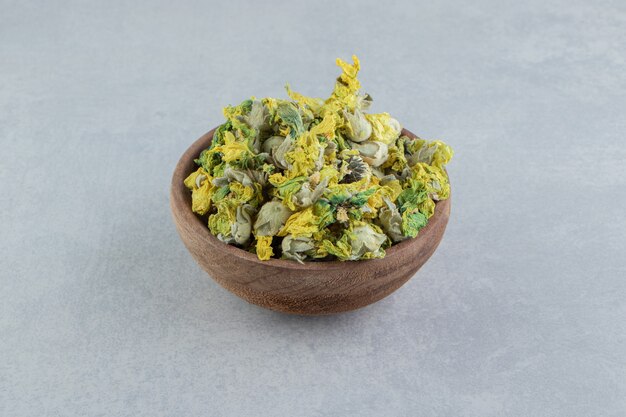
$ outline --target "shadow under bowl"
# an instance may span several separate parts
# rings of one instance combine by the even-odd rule
[[[388,248],[383,259],[347,261],[310,262],[303,264],[288,260],[274,259],[262,261],[254,254],[222,242],[211,234],[204,220],[191,211],[191,194],[183,183],[184,178],[197,169],[194,161],[204,149],[209,148],[215,128],[194,142],[181,157],[174,171],[171,185],[170,204],[174,220],[181,239],[194,258],[207,273],[223,287],[249,302],[266,308],[287,313],[307,315],[322,315],[349,311],[369,305],[389,295],[407,282],[435,251],[443,236],[450,215],[450,199],[437,202],[434,214],[416,238],[408,239]],[[416,137],[412,133],[404,129],[401,134]]]

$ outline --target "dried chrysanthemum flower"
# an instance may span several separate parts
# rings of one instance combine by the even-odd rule
[[[385,206],[380,208],[378,216],[379,223],[386,234],[390,237],[393,242],[398,242],[406,239],[402,231],[402,217],[394,203],[385,198]]]
[[[283,226],[292,213],[290,210],[279,201],[271,201],[264,204],[258,212],[254,227],[255,235],[260,236],[275,236]]]
[[[263,142],[262,147],[262,151],[269,154],[270,156],[274,157],[274,154],[277,148],[282,144],[285,139],[285,137],[281,136],[271,136]]]
[[[343,177],[341,181],[343,183],[351,183],[356,182],[370,175],[370,168],[368,164],[364,162],[362,158],[358,156],[351,156],[348,160],[344,167],[345,172]]]
[[[367,253],[372,254],[368,257],[380,257],[383,253],[382,245],[386,242],[387,236],[383,233],[378,232],[372,225],[366,224],[361,226],[355,227],[349,236],[352,249],[351,255],[353,259],[359,259]]]
[[[312,181],[306,182],[302,185],[299,191],[293,195],[293,200],[296,205],[300,207],[308,207],[314,204],[322,195],[326,189],[330,178],[324,178],[322,181],[315,185],[313,185]]]
[[[269,112],[266,106],[259,100],[253,100],[251,106],[249,113],[245,116],[243,118],[248,125],[259,132],[265,132],[270,131],[271,127],[269,123]]]
[[[401,136],[402,128],[399,122],[387,113],[367,113],[372,101],[371,96],[361,93],[358,75],[360,63],[354,56],[352,63],[337,59],[341,72],[328,99],[307,97],[286,87],[290,100],[269,98],[244,100],[240,105],[224,107],[226,122],[215,130],[210,147],[202,152],[196,161],[200,167],[183,181],[191,192],[191,209],[206,219],[210,232],[223,242],[237,245],[256,254],[262,260],[278,257],[299,262],[332,259],[349,260],[381,258],[390,244],[416,236],[434,213],[436,202],[450,197],[450,185],[445,167],[452,155],[452,150],[445,143]]]
[[[256,183],[250,177],[247,172],[244,172],[243,170],[227,166],[224,170],[221,176],[213,179],[213,185],[219,187],[224,186],[234,181],[238,182],[246,186],[251,186]]]
[[[288,235],[282,240],[281,246],[283,258],[297,261],[301,263],[307,258],[307,253],[309,253],[315,249],[315,243],[313,239],[309,237],[296,237],[292,235]]]
[[[362,142],[370,138],[372,131],[372,126],[361,111],[357,109],[352,113],[344,111],[343,115],[346,120],[345,130],[348,138],[349,139],[355,142]]]
[[[252,228],[253,215],[255,210],[250,204],[245,204],[237,207],[236,214],[236,220],[231,226],[231,234],[235,242],[240,245],[246,245],[250,239]]]
[[[374,140],[383,142],[389,145],[396,141],[401,134],[402,128],[399,122],[387,113],[382,113],[378,114],[367,114],[366,119],[370,122],[372,129],[371,139]]]
[[[272,246],[273,236],[261,236],[257,235],[257,240],[255,248],[257,255],[260,260],[269,260],[274,254]]]
[[[292,150],[293,144],[293,140],[290,135],[282,140],[280,144],[272,149],[272,157],[275,165],[282,169],[289,169],[290,165],[286,159],[286,154]]]
[[[352,144],[352,149],[358,150],[361,157],[366,163],[373,167],[378,167],[386,161],[388,157],[388,147],[385,143],[381,142],[371,141],[364,141],[366,142],[356,143]]]

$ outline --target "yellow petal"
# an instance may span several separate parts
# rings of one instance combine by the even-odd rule
[[[400,135],[401,131],[401,128],[398,122],[387,113],[381,113],[379,114],[366,114],[365,116],[372,126],[372,133],[370,137],[373,140],[382,142],[388,145],[392,145]]]
[[[201,185],[204,181],[211,181],[212,179],[201,166],[194,172],[189,175],[184,181],[186,187],[191,190],[198,188],[198,181]]]
[[[293,235],[295,237],[311,237],[313,233],[319,231],[319,218],[313,214],[313,207],[309,207],[304,210],[295,213],[290,216],[285,225],[279,232],[277,236],[285,236],[289,234]]]
[[[355,109],[357,101],[357,94],[360,88],[360,84],[357,78],[357,75],[360,68],[360,64],[357,57],[353,54],[353,64],[350,64],[338,58],[336,62],[338,66],[342,69],[342,73],[336,82],[334,90],[330,97],[326,100],[321,110],[322,115],[330,113],[337,113],[345,109],[352,111]]]
[[[257,241],[256,248],[257,257],[261,260],[269,260],[274,253],[271,245],[273,237],[271,236],[256,236]]]
[[[307,106],[314,112],[312,113],[318,114],[324,102],[321,98],[308,97],[303,95],[292,90],[288,84],[285,87],[290,98],[297,102],[302,106]]]
[[[245,158],[254,155],[246,142],[237,141],[235,137],[232,132],[224,132],[224,145],[219,146],[213,149],[214,152],[220,152],[223,154],[222,159],[223,161],[228,162],[239,161]]]
[[[192,211],[201,215],[206,214],[209,210],[211,206],[211,199],[213,187],[210,181],[205,181],[200,188],[197,188],[192,191]]]

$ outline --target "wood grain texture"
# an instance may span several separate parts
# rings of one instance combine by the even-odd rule
[[[180,159],[174,171],[171,186],[170,205],[177,229],[184,244],[201,267],[223,287],[251,303],[270,309],[293,314],[314,315],[332,314],[356,309],[373,303],[392,293],[410,279],[435,251],[443,236],[450,215],[450,199],[437,203],[434,214],[416,238],[406,240],[387,249],[385,258],[359,261],[310,262],[303,265],[293,261],[274,259],[260,262],[255,255],[231,245],[224,244],[211,234],[202,218],[191,211],[191,195],[182,182],[197,167],[194,162],[202,150],[208,147],[215,128],[194,142]],[[404,135],[415,137],[410,131],[403,130]]]

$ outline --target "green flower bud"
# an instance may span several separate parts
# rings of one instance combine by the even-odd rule
[[[391,238],[393,242],[398,242],[406,239],[402,231],[402,217],[395,204],[386,198],[384,199],[386,206],[380,208],[378,217],[379,219],[379,223],[387,235]]]
[[[247,124],[259,132],[263,131],[267,131],[270,129],[269,118],[269,112],[267,108],[263,104],[260,100],[253,100],[250,111],[244,118]]]
[[[275,165],[282,169],[289,169],[290,165],[285,158],[286,154],[290,151],[293,146],[293,140],[291,137],[287,137],[273,150],[272,155],[273,160]]]
[[[346,134],[349,139],[355,142],[362,142],[368,139],[372,132],[372,126],[367,120],[364,115],[361,111],[357,109],[353,114],[344,111],[343,114],[347,122],[345,128]]]
[[[304,183],[298,192],[293,195],[293,202],[298,206],[303,208],[308,207],[314,204],[321,197],[325,190],[329,182],[329,178],[324,178],[312,191],[310,182]]]
[[[231,226],[231,234],[234,240],[237,244],[244,245],[249,242],[251,234],[252,224],[252,217],[254,213],[254,209],[250,204],[245,204],[242,206],[238,206],[236,212],[236,221]]]
[[[284,258],[294,260],[303,263],[307,256],[307,252],[309,252],[315,249],[315,245],[313,239],[308,237],[295,237],[292,235],[287,235],[283,240],[281,245],[282,249],[282,253]]]
[[[381,142],[371,141],[366,141],[359,143],[352,143],[352,149],[358,150],[363,160],[370,165],[374,167],[377,167],[381,165],[387,160],[388,156],[388,147],[385,143]]]
[[[281,136],[271,136],[263,142],[262,149],[262,151],[269,154],[273,156],[273,155],[275,151],[285,139],[285,137]]]
[[[361,226],[355,227],[349,235],[350,239],[351,253],[352,259],[359,259],[366,253],[372,253],[376,258],[382,251],[381,247],[388,237],[383,233],[379,233],[372,227],[366,224]]]
[[[213,179],[213,185],[220,187],[234,181],[242,183],[245,186],[253,186],[255,182],[250,176],[247,172],[227,166],[224,171],[221,177]]]
[[[293,213],[279,201],[271,201],[264,204],[259,211],[254,226],[254,231],[256,236],[275,236]]]

